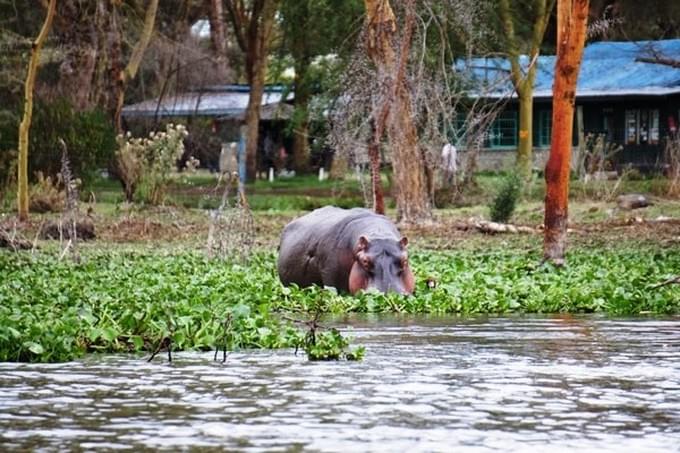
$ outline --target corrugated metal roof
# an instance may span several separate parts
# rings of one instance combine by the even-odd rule
[[[159,101],[158,99],[149,100],[123,107],[122,115],[126,117],[152,117],[157,115],[162,117],[173,116],[213,116],[225,119],[243,119],[249,98],[249,87],[242,85],[220,85],[203,88],[205,89],[165,97]],[[261,119],[284,119],[289,118],[293,107],[283,102],[283,89],[279,86],[267,87],[262,99]],[[294,94],[289,91],[286,100],[291,100]]]
[[[577,85],[576,97],[625,96],[656,96],[680,93],[680,69],[669,66],[636,61],[639,57],[649,57],[657,54],[669,58],[680,60],[680,38],[671,40],[626,42],[598,42],[590,44],[585,47]],[[477,92],[488,97],[505,97],[514,92],[509,80],[510,62],[505,58],[474,58],[456,61],[455,69],[463,74],[472,74],[471,82],[475,87],[482,83],[485,88],[480,88]],[[551,98],[556,56],[549,56],[539,56],[534,91],[534,98]],[[526,70],[529,64],[528,56],[521,56],[520,65]]]

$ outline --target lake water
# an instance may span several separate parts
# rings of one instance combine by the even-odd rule
[[[349,319],[356,343],[367,346],[364,362],[311,362],[290,350],[234,352],[224,364],[213,361],[213,353],[176,353],[171,365],[163,353],[149,363],[139,356],[89,356],[81,361],[59,364],[28,364],[0,363],[0,450],[183,450],[194,449],[244,451],[381,451],[388,452],[447,451],[598,451],[659,452],[680,451],[680,318],[617,320],[591,317],[539,318],[405,318]]]

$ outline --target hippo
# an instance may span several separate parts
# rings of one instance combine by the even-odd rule
[[[335,287],[338,291],[353,294],[361,290],[373,289],[385,293],[390,291],[402,294],[413,294],[415,284],[413,275],[408,263],[407,250],[408,239],[400,235],[395,225],[386,217],[363,208],[345,209],[328,206],[316,210],[289,223],[283,230],[279,247],[278,268],[279,278],[285,286],[294,283],[303,287],[317,285]]]

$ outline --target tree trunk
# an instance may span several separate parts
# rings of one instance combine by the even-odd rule
[[[248,25],[243,24],[243,19],[235,21],[234,25],[237,30],[237,34],[247,35],[247,38],[239,39],[240,44],[246,55],[246,71],[250,88],[250,95],[245,115],[246,127],[246,176],[248,180],[254,180],[257,172],[257,155],[259,131],[260,111],[264,90],[269,43],[278,6],[278,0],[261,0],[261,10],[251,12],[251,17]],[[232,7],[232,19],[235,15]]]
[[[56,12],[53,26],[53,33],[57,38],[63,48],[63,58],[59,68],[59,77],[56,91],[58,96],[68,99],[74,108],[80,111],[89,110],[95,105],[91,101],[92,86],[97,60],[97,50],[98,36],[96,28],[97,10],[92,15],[84,4],[71,0],[64,0],[59,5]]]
[[[545,173],[546,184],[544,246],[544,259],[558,265],[563,265],[565,256],[568,214],[568,197],[574,109],[576,87],[585,39],[589,4],[589,0],[558,0],[558,28],[557,53],[553,91],[553,105],[551,150]]]
[[[116,100],[114,116],[114,125],[119,133],[123,132],[121,115],[124,101],[125,90],[129,81],[135,77],[141,63],[144,53],[147,48],[153,32],[159,0],[150,0],[149,4],[147,8],[142,32],[140,37],[132,52],[130,59],[126,67],[118,75],[116,86]]]
[[[222,0],[205,0],[209,9],[210,36],[215,58],[215,65],[219,75],[225,78],[227,74],[226,45],[226,40],[224,18]]]
[[[371,118],[371,141],[368,146],[368,153],[370,161],[371,179],[371,183],[373,199],[373,211],[379,214],[385,214],[384,197],[382,187],[380,169],[381,160],[380,155],[380,142],[383,134],[385,119],[379,119],[380,124],[379,128],[375,125],[376,121]]]
[[[394,189],[399,221],[410,223],[431,219],[431,211],[425,178],[423,157],[418,144],[418,138],[413,118],[410,89],[405,79],[406,65],[410,49],[412,31],[415,21],[415,7],[414,0],[407,0],[406,5],[407,16],[401,39],[401,46],[398,56],[396,50],[397,24],[389,0],[365,0],[368,27],[367,42],[367,53],[376,65],[378,79],[384,88],[373,114],[376,132],[373,138],[374,142],[381,139],[383,125],[386,118],[395,182]],[[379,174],[373,168],[374,191],[379,189]]]
[[[331,168],[329,174],[329,178],[335,180],[343,180],[348,172],[349,164],[348,160],[346,156],[340,153],[335,152],[332,159]]]
[[[529,182],[531,178],[533,163],[533,145],[532,134],[533,104],[533,80],[529,81],[525,80],[519,93],[519,143],[517,151],[517,159],[516,163],[517,169],[521,177],[525,182]]]
[[[25,84],[25,97],[23,117],[19,127],[19,138],[18,142],[19,148],[17,181],[18,183],[18,214],[21,221],[28,220],[29,205],[28,188],[28,160],[29,132],[32,118],[33,98],[33,93],[38,67],[40,52],[50,30],[56,7],[57,0],[50,0],[45,20],[37,38],[32,44],[31,54]]]
[[[266,63],[259,58],[253,69],[255,74],[249,80],[250,89],[249,100],[245,113],[246,131],[246,177],[248,181],[255,181],[257,170],[257,154],[259,134],[260,108],[264,91],[265,79],[265,71]]]
[[[533,161],[532,121],[533,113],[533,86],[535,78],[537,62],[547,23],[555,0],[533,0],[534,17],[530,18],[532,27],[529,56],[530,60],[528,68],[523,69],[520,64],[519,40],[515,32],[515,24],[516,16],[512,13],[509,0],[499,0],[498,9],[501,19],[511,66],[510,76],[514,87],[519,97],[520,117],[519,134],[519,144],[517,150],[516,167],[523,180],[529,182],[531,178],[531,172]]]
[[[297,173],[306,173],[309,169],[309,162],[310,158],[309,145],[309,115],[308,106],[311,95],[307,79],[307,74],[310,64],[309,58],[303,55],[303,51],[297,56],[294,55],[295,63],[295,98],[294,100],[296,113],[294,126],[293,145],[293,157],[294,167]]]
[[[95,24],[97,32],[96,66],[93,76],[92,92],[90,94],[90,103],[98,105],[107,112],[112,120],[115,116],[116,103],[115,98],[117,91],[116,81],[123,66],[121,62],[121,34],[118,26],[117,9],[115,5],[107,0],[98,0],[96,5]]]
[[[431,219],[431,207],[429,199],[425,174],[425,165],[418,141],[418,137],[413,118],[410,95],[407,85],[403,83],[400,87],[395,104],[391,110],[389,131],[390,143],[393,155],[392,161],[396,186],[397,219],[401,222],[412,223]]]

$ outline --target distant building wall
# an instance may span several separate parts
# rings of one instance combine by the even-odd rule
[[[491,171],[495,172],[512,170],[515,165],[517,152],[513,149],[497,150],[491,150],[485,149],[480,152],[478,159],[478,171]],[[535,148],[533,152],[533,168],[538,170],[543,171],[547,162],[549,154],[549,148]],[[459,168],[464,169],[467,156],[467,151],[462,151],[458,153],[459,159]],[[578,149],[573,147],[571,163],[573,169],[578,159]]]

